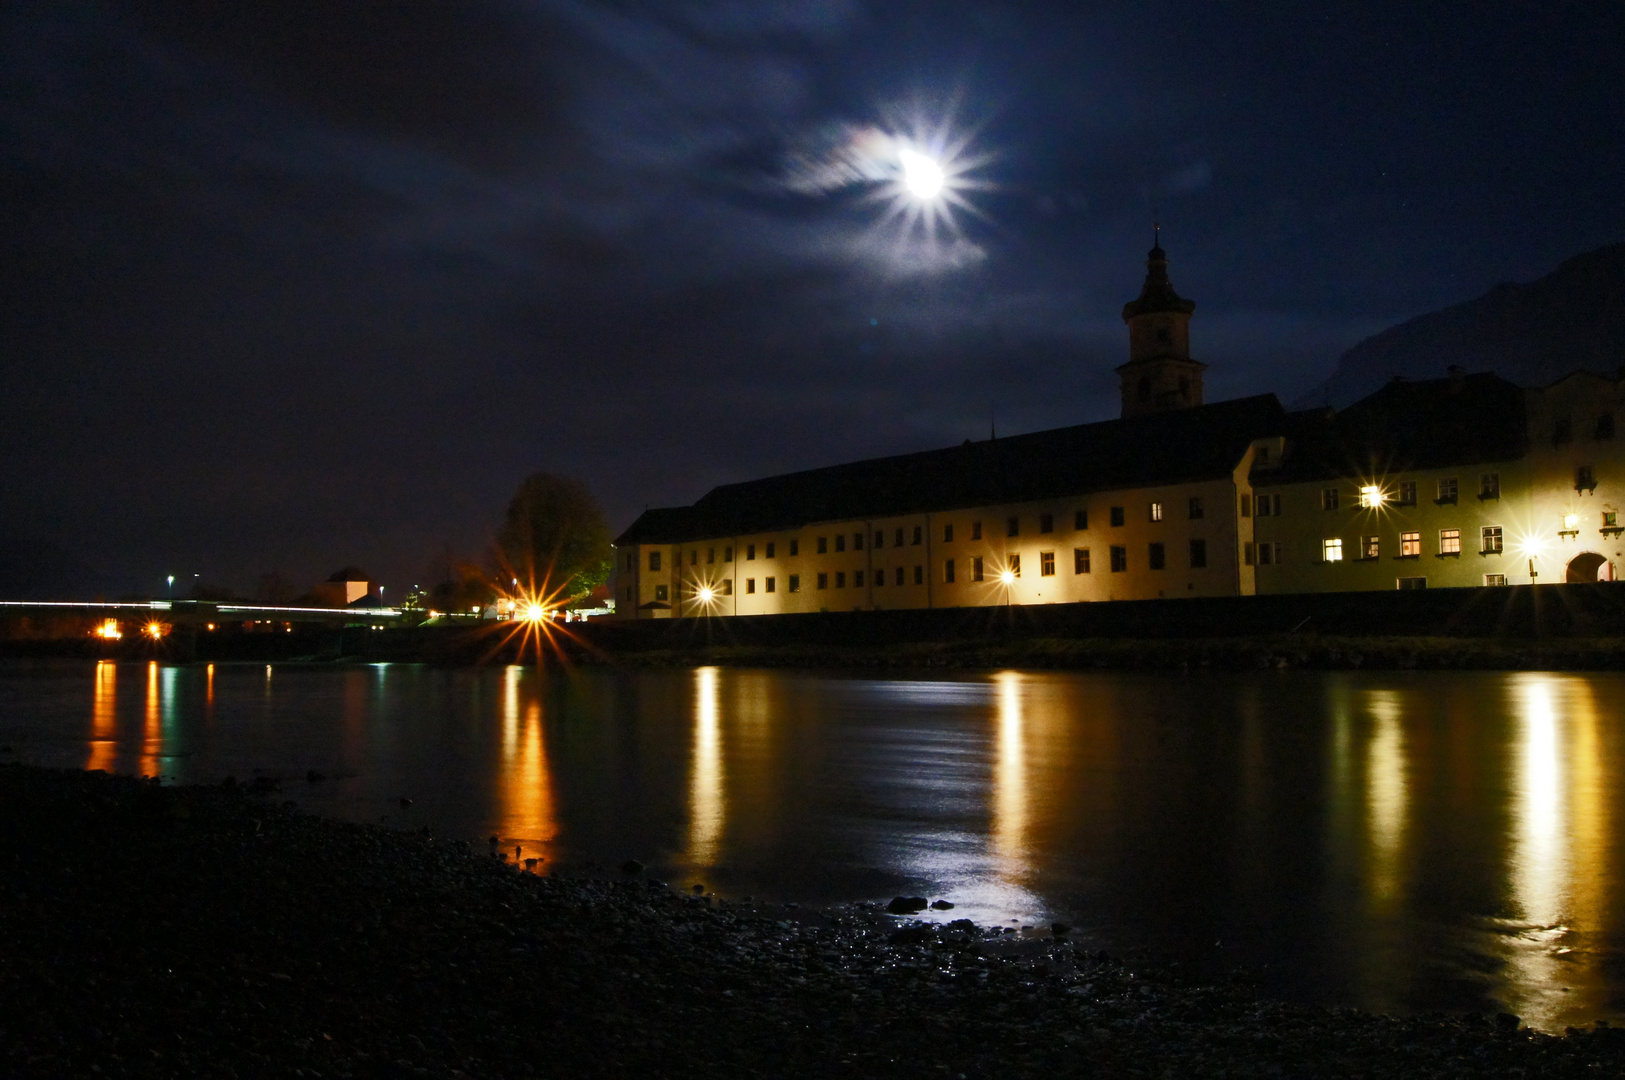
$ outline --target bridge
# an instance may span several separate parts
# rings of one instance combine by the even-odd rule
[[[0,600],[0,615],[43,615],[47,614],[103,616],[113,620],[132,619],[181,626],[253,622],[305,623],[363,623],[376,626],[399,625],[406,617],[423,614],[395,607],[348,607],[342,608],[266,605],[246,603],[191,600],[70,601],[22,601]]]

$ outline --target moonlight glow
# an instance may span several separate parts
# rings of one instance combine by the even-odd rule
[[[905,188],[915,197],[922,200],[936,199],[944,187],[945,178],[942,169],[935,160],[913,149],[905,147],[897,152],[902,171],[902,181]]]

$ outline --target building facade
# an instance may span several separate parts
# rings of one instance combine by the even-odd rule
[[[1174,291],[1160,243],[1149,252],[1142,294],[1123,308],[1131,359],[1118,369],[1123,413],[1113,420],[717,487],[691,506],[646,511],[617,541],[612,587],[619,617],[651,618],[973,606],[1406,588],[1471,587],[1569,580],[1612,580],[1625,548],[1618,519],[1625,465],[1614,430],[1625,382],[1580,372],[1546,388],[1526,390],[1489,374],[1452,373],[1445,379],[1394,382],[1347,409],[1288,413],[1271,394],[1205,405],[1201,364],[1189,355],[1189,321],[1196,306]]]

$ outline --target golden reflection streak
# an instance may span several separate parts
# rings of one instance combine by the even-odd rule
[[[715,864],[725,820],[724,782],[719,715],[718,668],[702,667],[695,671],[695,727],[690,799],[690,827],[686,862],[697,867],[707,867]]]
[[[1567,703],[1571,729],[1569,760],[1570,766],[1571,865],[1592,869],[1586,873],[1572,875],[1568,920],[1571,927],[1581,931],[1600,930],[1605,924],[1607,900],[1603,886],[1610,880],[1599,869],[1607,865],[1609,834],[1608,805],[1600,723],[1591,681],[1572,680]]]
[[[207,665],[206,674],[206,706],[212,717],[212,711],[214,704],[214,691],[215,665],[211,663]]]
[[[511,665],[505,673],[503,714],[504,724],[504,800],[503,833],[522,849],[530,845],[545,849],[556,837],[558,830],[546,749],[544,721],[541,702],[535,699],[522,709],[520,695],[521,668]],[[521,850],[521,859],[528,853]]]
[[[86,769],[112,771],[116,758],[117,750],[115,738],[117,729],[116,704],[116,685],[117,667],[113,661],[102,660],[97,663],[94,685],[91,744]]]
[[[158,753],[162,745],[162,716],[160,686],[160,667],[156,661],[151,661],[148,666],[143,738],[143,750],[139,764],[140,776],[156,776],[160,773]]]
[[[514,760],[518,743],[521,708],[519,690],[520,682],[524,669],[519,665],[509,665],[504,671],[503,694],[503,749],[504,761],[510,763]]]
[[[1374,690],[1367,693],[1367,707],[1376,724],[1367,749],[1366,798],[1369,835],[1372,852],[1371,893],[1374,899],[1384,902],[1394,899],[1400,890],[1400,865],[1405,839],[1408,787],[1404,733],[1400,720],[1402,712],[1399,696],[1392,691]]]
[[[1029,809],[1028,800],[1024,721],[1022,706],[1023,676],[1016,672],[1000,672],[994,678],[997,691],[998,726],[995,748],[992,836],[993,852],[1001,874],[1009,880],[1019,876],[1026,870],[1026,853]]]

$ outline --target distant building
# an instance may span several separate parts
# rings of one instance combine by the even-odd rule
[[[635,618],[1018,604],[1328,591],[1497,585],[1559,580],[1612,580],[1621,550],[1618,508],[1625,468],[1613,430],[1625,383],[1581,372],[1541,390],[1525,390],[1487,373],[1391,384],[1340,413],[1329,409],[1287,413],[1272,394],[1204,405],[1201,363],[1189,356],[1189,321],[1196,305],[1174,291],[1160,243],[1149,252],[1143,292],[1122,311],[1130,336],[1130,360],[1119,368],[1122,418],[717,487],[690,507],[648,510],[617,540],[613,590],[619,616]]]
[[[373,591],[366,572],[356,567],[347,567],[332,574],[326,581],[315,586],[308,595],[321,606],[339,608],[354,605],[367,598]]]

